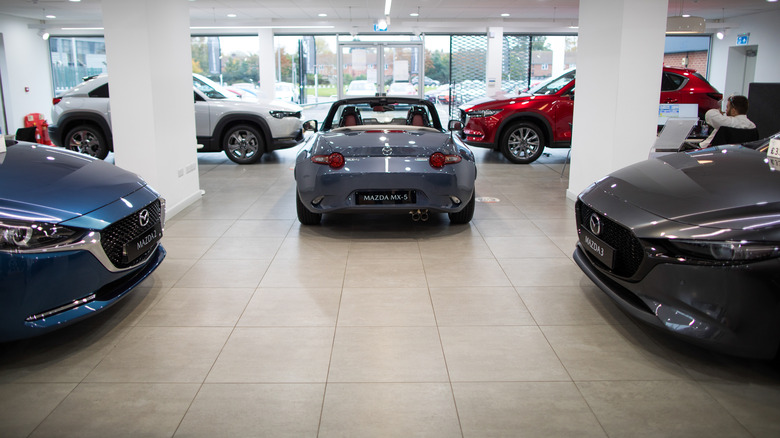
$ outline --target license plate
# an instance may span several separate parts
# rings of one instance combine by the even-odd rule
[[[150,249],[154,247],[155,244],[161,240],[162,236],[162,226],[158,223],[157,225],[131,241],[124,245],[123,250],[123,262],[126,263],[132,261]]]
[[[387,205],[408,204],[412,204],[416,203],[416,192],[413,190],[389,190],[385,191],[366,191],[356,192],[356,205]]]
[[[614,264],[615,249],[610,246],[587,230],[580,227],[579,231],[580,241],[585,249],[587,251],[608,268],[613,270]]]

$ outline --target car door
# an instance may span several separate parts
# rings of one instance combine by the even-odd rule
[[[195,116],[196,130],[196,135],[198,138],[205,137],[210,137],[213,131],[210,118],[210,105],[208,99],[197,90],[193,89],[194,97]]]
[[[662,78],[660,103],[670,104],[671,103],[689,103],[690,98],[687,98],[682,91],[687,80],[684,76],[669,72],[664,71]]]
[[[573,80],[570,84],[565,87],[558,93],[558,97],[554,104],[554,112],[553,141],[571,141],[572,133],[573,112],[574,104],[574,95],[575,85]]]

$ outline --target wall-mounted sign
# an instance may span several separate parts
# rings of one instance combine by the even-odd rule
[[[749,41],[749,39],[750,33],[744,33],[742,34],[738,34],[736,44],[739,45],[747,45]]]

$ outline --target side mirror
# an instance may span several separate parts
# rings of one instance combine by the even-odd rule
[[[461,121],[457,120],[450,120],[448,124],[448,130],[451,131],[459,131],[463,129],[463,125]]]
[[[304,122],[302,126],[304,131],[311,131],[316,132],[318,129],[318,124],[317,120],[309,120],[305,122]]]

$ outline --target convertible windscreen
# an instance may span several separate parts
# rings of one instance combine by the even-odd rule
[[[354,127],[364,125],[401,125],[434,128],[434,120],[427,107],[422,105],[406,104],[384,104],[359,103],[338,106],[334,114],[332,128]]]

